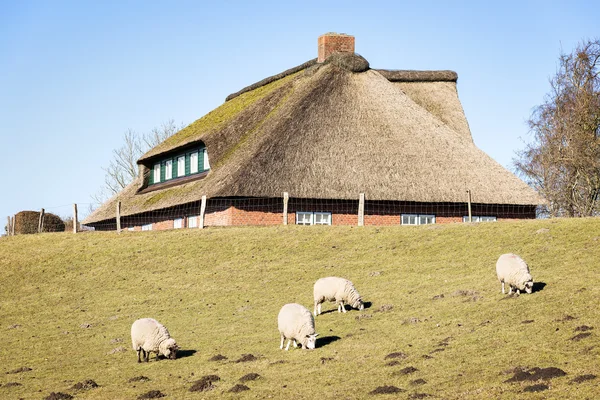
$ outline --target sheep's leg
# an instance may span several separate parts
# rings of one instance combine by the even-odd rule
[[[284,345],[285,338],[284,335],[281,335],[281,340],[280,349],[283,349]]]
[[[319,303],[318,306],[318,314],[320,315],[322,312],[322,303]]]
[[[512,285],[509,285],[509,292],[508,293],[509,295],[512,294],[513,289]]]
[[[295,348],[299,347],[298,346],[296,339],[294,339],[293,342],[294,349]]]
[[[517,288],[516,290],[516,294],[519,295],[520,295],[520,289]]]
[[[505,294],[505,285],[504,281],[501,282],[502,286],[502,294]]]
[[[345,308],[344,302],[342,301],[340,301],[341,311],[342,309],[343,313],[346,313],[347,311]]]
[[[136,350],[137,354],[138,360],[137,362],[139,363],[141,362],[140,357],[141,349],[139,348]]]
[[[315,301],[314,306],[314,316],[316,317],[318,314],[318,310],[317,312],[318,307],[318,303],[319,302]]]
[[[289,339],[286,347],[285,350],[288,351],[291,343],[292,341],[292,339]]]

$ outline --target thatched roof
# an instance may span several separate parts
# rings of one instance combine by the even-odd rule
[[[370,200],[397,200],[421,202],[466,202],[465,190],[472,190],[474,203],[533,205],[542,201],[533,190],[474,145],[456,90],[454,73],[442,71],[440,80],[432,82],[411,77],[402,82],[400,72],[391,81],[379,70],[354,73],[331,62],[310,66],[240,94],[162,143],[143,156],[139,162],[149,167],[157,157],[191,143],[204,143],[208,152],[212,169],[205,178],[173,187],[136,195],[141,182],[136,181],[84,220],[87,224],[114,218],[115,201],[122,201],[122,215],[130,215],[197,201],[204,195],[208,197],[280,197],[284,191],[297,198],[356,199],[361,191]]]

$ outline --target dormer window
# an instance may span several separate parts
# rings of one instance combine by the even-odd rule
[[[186,151],[185,153],[167,157],[154,164],[152,172],[150,176],[148,184],[152,185],[179,178],[183,178],[189,176],[206,172],[210,169],[207,152],[206,148],[202,147]]]

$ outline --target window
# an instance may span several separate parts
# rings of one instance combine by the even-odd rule
[[[331,222],[332,214],[327,212],[315,212],[314,215],[314,224],[317,225],[331,225]]]
[[[312,225],[312,213],[308,212],[296,212],[296,224],[299,225]]]
[[[207,151],[206,149],[207,148],[203,149],[203,170],[205,171],[210,169],[210,168]]]
[[[173,161],[171,160],[166,160],[165,165],[165,180],[172,179],[173,175],[172,174],[172,167]]]
[[[190,174],[193,174],[198,173],[198,152],[194,152],[190,154]]]
[[[185,175],[185,156],[179,156],[177,159],[177,177],[180,177]]]
[[[136,229],[132,226],[131,226],[126,229],[129,231],[133,231]]]
[[[495,216],[472,216],[471,219],[472,222],[495,222],[497,221],[497,217]],[[463,216],[463,222],[467,222],[469,221],[469,217],[467,216]]]
[[[401,214],[401,225],[416,225],[435,224],[435,215],[428,215],[408,214]]]
[[[332,217],[332,213],[328,212],[296,212],[296,225],[331,225]]]
[[[178,218],[174,219],[174,229],[179,229],[183,227],[183,218]]]
[[[142,225],[142,231],[151,231],[152,229],[152,224],[150,223],[151,224],[146,224]]]
[[[161,176],[161,166],[160,164],[156,164],[154,165],[153,174],[153,183],[157,183],[160,182]]]
[[[198,226],[198,217],[196,216],[191,216],[189,217],[188,218],[188,228],[197,228]]]

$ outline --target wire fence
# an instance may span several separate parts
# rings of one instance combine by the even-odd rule
[[[369,200],[360,195],[355,200],[290,198],[285,194],[280,198],[211,198],[153,211],[131,214],[121,213],[119,204],[115,210],[114,217],[85,225],[81,224],[76,204],[20,213],[8,217],[5,228],[7,234],[66,231],[72,232],[95,231],[134,231],[200,228],[219,226],[311,225],[381,226],[438,224],[472,222],[491,222],[495,221],[538,218],[542,215],[539,207],[532,205],[499,205],[495,204],[438,202],[432,203]],[[84,204],[86,215],[91,212],[90,204]]]

